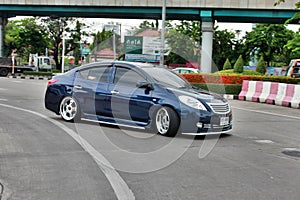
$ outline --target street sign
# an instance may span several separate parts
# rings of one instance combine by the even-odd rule
[[[143,46],[142,53],[144,54],[148,54],[159,55],[160,53],[161,44],[161,40],[160,37],[148,37],[144,36],[143,39]]]
[[[126,54],[142,54],[143,42],[143,37],[141,36],[125,36],[124,45],[124,49]]]

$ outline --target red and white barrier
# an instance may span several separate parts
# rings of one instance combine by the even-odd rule
[[[274,100],[275,104],[278,105],[282,105],[282,103],[286,93],[287,84],[283,83],[279,83],[278,90],[277,94]]]
[[[269,97],[267,97],[265,102],[269,104],[274,104],[274,101],[276,97],[278,91],[279,83],[272,82],[271,85],[270,92],[268,96]]]
[[[291,100],[293,99],[294,95],[295,85],[293,84],[287,84],[286,87],[285,95],[282,101],[281,105],[283,106],[290,107],[291,105]]]
[[[248,90],[245,96],[245,100],[250,101],[252,101],[252,98],[255,93],[256,87],[256,85],[257,81],[249,81]]]
[[[266,100],[268,97],[270,93],[271,87],[271,82],[263,82],[263,86],[261,94],[258,99],[260,101],[258,102],[265,103],[266,101]]]
[[[247,80],[243,80],[241,92],[239,93],[238,98],[240,100],[245,100],[245,97],[247,93],[248,89],[249,81]]]
[[[291,101],[291,107],[296,108],[300,108],[300,85],[295,85],[294,91],[294,95]]]
[[[261,81],[257,81],[256,84],[255,89],[255,93],[253,95],[251,100],[254,102],[258,102],[259,101],[259,97],[261,96],[263,88],[263,82]]]
[[[256,102],[260,102],[264,103],[273,104],[290,107],[296,108],[300,108],[300,85],[289,84],[283,83],[268,82],[256,81],[247,81],[243,80],[242,90],[237,98],[240,100],[244,100]]]

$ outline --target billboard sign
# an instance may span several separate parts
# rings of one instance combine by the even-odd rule
[[[158,55],[141,54],[140,54],[125,54],[125,60],[127,61],[144,62],[159,62],[160,58],[160,56]]]
[[[142,54],[143,42],[143,37],[141,36],[125,36],[124,45],[125,54]]]

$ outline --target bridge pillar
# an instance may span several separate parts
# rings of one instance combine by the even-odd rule
[[[0,17],[0,57],[3,57],[4,55],[4,29],[7,23],[8,19],[4,17]]]
[[[201,65],[200,71],[205,73],[209,73],[212,72],[212,62],[213,64],[212,57],[213,42],[214,24],[212,18],[212,11],[201,11],[200,13],[202,21],[201,30],[202,28],[202,41],[201,48],[201,60],[200,67]]]

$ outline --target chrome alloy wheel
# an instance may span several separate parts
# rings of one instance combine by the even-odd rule
[[[165,107],[161,108],[157,111],[156,116],[156,126],[159,133],[163,135],[167,133],[169,129],[170,123],[170,119],[168,111],[164,108]]]
[[[78,106],[76,101],[71,97],[66,97],[61,101],[60,108],[60,114],[63,119],[67,121],[71,121],[75,119],[77,116],[78,110]]]

